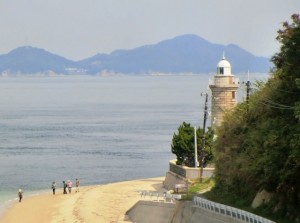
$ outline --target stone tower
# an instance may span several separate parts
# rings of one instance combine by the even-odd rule
[[[230,63],[226,60],[224,54],[222,60],[218,63],[217,68],[217,74],[213,76],[213,80],[210,80],[209,86],[212,92],[211,113],[211,124],[212,128],[214,128],[222,123],[224,114],[235,106],[237,102],[236,94],[238,87],[238,81],[231,72],[231,67]]]

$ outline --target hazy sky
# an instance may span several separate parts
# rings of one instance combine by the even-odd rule
[[[17,47],[27,45],[38,47],[73,60],[80,60],[94,55],[98,53],[109,53],[116,49],[130,49],[148,44],[152,44],[184,34],[196,34],[214,43],[225,44],[234,43],[258,56],[270,56],[277,52],[279,44],[274,40],[283,21],[290,21],[290,15],[294,13],[300,13],[300,0],[0,0],[0,54],[5,54]]]

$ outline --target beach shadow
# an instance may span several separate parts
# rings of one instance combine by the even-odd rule
[[[153,190],[160,191],[165,191],[164,187],[163,189],[163,184],[161,181],[160,183],[152,184],[150,185],[155,189]]]
[[[152,183],[151,186],[155,191],[163,192],[166,191],[164,187],[163,186],[163,182],[165,178],[163,177],[159,177],[161,178],[153,179],[143,179],[140,181],[146,181]]]

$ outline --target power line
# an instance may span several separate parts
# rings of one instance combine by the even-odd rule
[[[263,99],[258,102],[264,105],[273,108],[287,110],[293,110],[294,108],[294,106],[290,106],[278,103],[273,101],[269,99]],[[249,80],[245,83],[246,87],[246,97],[247,113],[249,110],[249,104],[250,94],[250,90],[253,90],[253,88],[250,88],[251,83],[250,82]],[[290,93],[294,93],[292,92],[290,92],[286,91],[286,92]],[[280,91],[279,89],[278,91]]]
[[[290,106],[278,103],[273,101],[269,99],[264,99],[264,101],[273,105],[276,106],[284,108],[295,108],[292,106]]]
[[[286,107],[281,106],[277,106],[266,101],[261,100],[260,102],[258,99],[258,103],[262,104],[271,108],[279,109],[284,110],[294,110],[294,107],[290,106]]]
[[[269,84],[268,88],[270,88],[272,90],[282,92],[291,94],[295,95],[295,94],[299,95],[300,93],[300,91],[292,91],[279,89],[273,86],[270,86]],[[255,87],[251,87],[250,90],[259,90],[262,88],[258,87],[257,87],[256,83],[255,85],[254,83]],[[246,85],[247,87],[247,82],[249,81],[245,82],[244,81],[242,82],[241,83]],[[266,86],[266,81],[265,84]]]

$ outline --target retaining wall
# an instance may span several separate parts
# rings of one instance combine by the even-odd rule
[[[147,223],[215,223],[272,223],[276,223],[269,220],[253,214],[237,209],[227,206],[212,202],[204,199],[200,201],[181,201],[174,203],[156,202],[143,200],[138,202],[126,213],[129,218],[132,222]],[[219,207],[216,210],[215,207]]]

